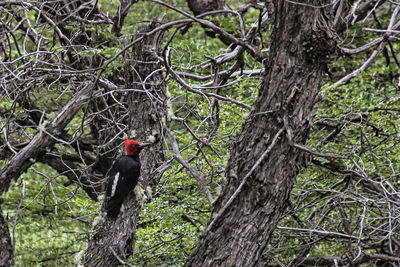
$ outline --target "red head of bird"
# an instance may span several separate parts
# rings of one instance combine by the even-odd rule
[[[139,141],[126,139],[124,142],[125,142],[125,144],[126,154],[129,156],[138,156],[143,148],[151,144],[147,143],[140,143]]]

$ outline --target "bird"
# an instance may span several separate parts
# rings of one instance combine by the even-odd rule
[[[144,147],[151,145],[151,143],[140,143],[139,141],[126,139],[124,140],[126,155],[119,156],[115,161],[112,168],[108,179],[104,203],[105,201],[105,210],[108,218],[116,218],[120,212],[121,206],[131,190],[134,189],[138,182],[140,174],[141,165],[139,155]]]

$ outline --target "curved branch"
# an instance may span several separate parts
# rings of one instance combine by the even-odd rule
[[[208,202],[212,204],[214,200],[202,176],[199,171],[192,167],[181,155],[179,151],[179,147],[177,142],[175,138],[168,128],[166,128],[166,132],[171,142],[175,159],[186,168],[199,183],[202,190],[205,194],[207,198]]]
[[[74,116],[90,98],[93,88],[89,83],[88,85],[73,97],[54,119],[49,124],[46,128],[43,124],[40,130],[25,147],[18,152],[10,161],[6,163],[0,171],[0,195],[6,191],[7,191],[11,180],[17,178],[31,166],[36,158],[43,149],[53,146],[56,141],[51,135],[55,136],[59,136],[68,123],[74,118]],[[45,133],[47,132],[52,134],[50,135]]]

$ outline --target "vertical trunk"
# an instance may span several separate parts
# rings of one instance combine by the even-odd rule
[[[81,262],[85,266],[117,266],[123,263],[133,252],[136,239],[136,224],[143,202],[151,193],[148,189],[157,186],[161,174],[158,169],[163,161],[162,144],[161,137],[163,132],[160,123],[165,115],[164,102],[159,99],[164,99],[166,86],[164,80],[164,75],[162,71],[156,71],[161,69],[158,53],[160,52],[159,41],[160,34],[156,34],[144,38],[133,47],[131,53],[126,53],[125,58],[126,88],[135,88],[134,92],[127,93],[129,108],[129,138],[156,143],[149,148],[146,148],[140,155],[142,167],[138,187],[128,197],[125,201],[123,210],[115,221],[103,215],[98,224],[94,226],[93,233]],[[151,23],[142,29],[143,33],[149,32],[156,27],[156,23]],[[140,34],[135,34],[134,40],[143,36]]]
[[[13,266],[13,247],[12,247],[10,234],[7,222],[5,218],[3,216],[1,206],[0,207],[0,266],[8,267],[9,266]],[[0,198],[0,204],[2,200]]]
[[[329,15],[324,8],[319,7],[329,5],[329,0],[315,0],[300,4],[283,0],[275,0],[275,17],[269,61],[267,65],[267,72],[253,111],[246,121],[233,149],[226,171],[226,183],[220,197],[215,204],[213,215],[193,254],[188,258],[187,266],[254,266],[268,243],[270,237],[286,207],[286,203],[296,176],[305,164],[305,155],[293,145],[305,143],[318,100],[318,91],[327,60],[335,49],[335,43],[327,27]]]

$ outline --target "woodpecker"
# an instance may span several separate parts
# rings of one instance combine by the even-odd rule
[[[115,218],[118,216],[122,204],[132,189],[137,185],[140,174],[141,163],[140,162],[139,155],[143,148],[150,145],[150,143],[141,143],[135,140],[124,140],[125,146],[126,154],[117,158],[112,168],[108,181],[105,197],[105,208],[108,217]]]

